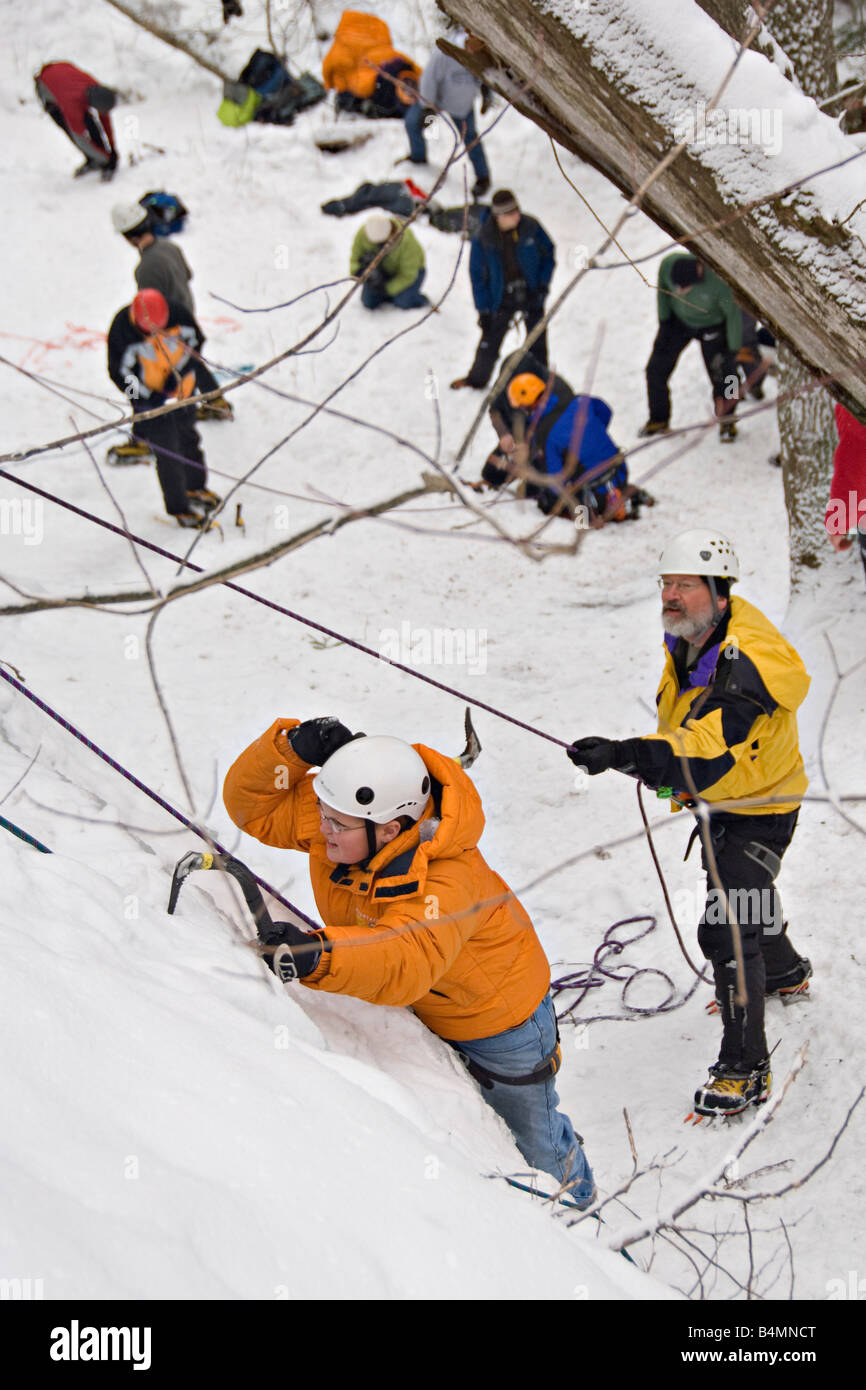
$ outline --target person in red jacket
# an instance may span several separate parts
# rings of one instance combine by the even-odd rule
[[[825,518],[825,526],[831,543],[836,550],[847,550],[853,543],[852,532],[857,531],[861,556],[866,574],[866,425],[862,424],[838,403],[835,408],[838,443],[834,456],[834,468]]]
[[[86,157],[84,163],[75,172],[75,178],[98,169],[104,182],[110,180],[117,166],[118,158],[109,111],[116,105],[116,92],[98,83],[93,76],[67,62],[46,64],[34,78],[37,95],[45,110]]]

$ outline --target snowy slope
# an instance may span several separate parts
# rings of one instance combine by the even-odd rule
[[[716,1055],[717,1025],[703,1014],[708,988],[666,1015],[564,1030],[560,1096],[583,1136],[603,1194],[625,1182],[633,1166],[621,1111],[627,1107],[642,1163],[666,1153],[668,1166],[606,1209],[606,1231],[565,1223],[487,1174],[521,1172],[522,1159],[449,1052],[408,1013],[279,987],[242,943],[249,930],[225,883],[191,879],[173,919],[164,914],[171,867],[194,839],[5,683],[0,688],[0,799],[39,757],[0,811],[50,845],[51,859],[3,834],[1,1008],[14,1022],[14,1061],[0,1081],[3,1112],[16,1118],[0,1139],[7,1208],[1,1272],[45,1278],[46,1297],[330,1297],[661,1298],[696,1283],[684,1259],[660,1241],[647,1280],[600,1243],[674,1200],[731,1148],[732,1132],[682,1126],[693,1090]],[[117,410],[100,335],[131,292],[134,254],[110,229],[110,205],[158,186],[180,193],[193,215],[182,239],[212,360],[232,366],[266,361],[311,331],[339,288],[276,312],[246,315],[219,302],[265,308],[344,275],[356,220],[321,217],[318,203],[393,173],[406,136],[390,122],[362,149],[333,159],[313,146],[322,107],[289,128],[224,129],[215,119],[220,83],[105,7],[43,0],[40,26],[8,8],[0,151],[9,229],[2,357],[48,379],[67,401],[3,364],[4,451],[65,438]],[[834,794],[864,791],[862,671],[847,677],[835,697],[827,631],[843,671],[863,654],[866,597],[856,561],[829,554],[819,582],[788,610],[786,527],[772,408],[744,418],[736,447],[721,449],[710,431],[680,453],[657,441],[633,457],[660,502],[635,525],[588,535],[578,552],[534,564],[438,494],[379,521],[365,518],[241,581],[260,594],[377,650],[387,629],[470,633],[485,661],[417,669],[560,738],[650,730],[661,643],[654,569],[664,538],[700,519],[733,536],[743,563],[742,591],[798,644],[815,678],[800,726],[815,794],[820,796],[819,739]],[[181,747],[199,818],[307,913],[315,913],[304,860],[237,836],[217,790],[234,756],[278,715],[338,713],[350,727],[395,734],[455,752],[462,746],[462,701],[219,587],[167,607],[152,629],[155,666]],[[693,981],[672,937],[628,781],[609,775],[580,790],[560,749],[488,714],[476,715],[484,751],[474,771],[489,819],[481,848],[529,908],[557,972],[589,961],[613,920],[655,912],[658,929],[625,953],[627,962],[666,971],[681,998]],[[780,1183],[818,1160],[855,1096],[863,1011],[863,955],[852,933],[864,879],[861,832],[824,801],[807,802],[781,881],[793,939],[816,965],[813,1003],[767,1014],[779,1079],[808,1038],[809,1063],[747,1166],[782,1164]],[[314,403],[340,388],[333,407],[407,439],[450,462],[479,404],[446,384],[468,366],[477,333],[462,243],[422,227],[431,296],[456,283],[438,312],[358,371],[368,356],[421,316],[349,306],[315,352],[286,360],[265,381]],[[191,814],[143,654],[148,618],[141,603],[106,613],[72,609],[4,619],[1,653],[30,688],[166,799]],[[203,538],[192,559],[211,568],[261,551],[349,503],[361,507],[416,484],[422,461],[386,436],[323,413],[273,454],[241,493],[246,527]],[[646,414],[643,370],[655,330],[654,261],[590,274],[550,331],[556,368],[612,402],[616,440],[630,447]],[[864,1196],[855,1135],[849,1130],[822,1174],[766,1210],[764,1290],[786,1297],[790,1279],[777,1219],[783,1215],[794,1250],[794,1298],[819,1298],[858,1261],[849,1208]],[[45,503],[36,532],[4,534],[2,575],[27,595],[139,592],[144,581],[127,542]],[[116,113],[124,165],[111,186],[71,180],[76,154],[32,99],[32,71],[59,55],[142,97]],[[485,139],[496,181],[514,188],[558,244],[557,288],[599,239],[596,222],[563,182],[542,133],[508,111]],[[202,427],[214,487],[222,491],[301,424],[309,411],[251,384],[235,394],[236,422]],[[76,443],[12,466],[16,474],[114,522],[118,517],[85,449]],[[137,467],[105,478],[134,532],[180,555],[183,534],[165,526],[153,470]],[[700,904],[697,857],[682,865],[686,827],[653,811],[660,853],[690,951]],[[707,418],[708,390],[697,352],[685,354],[673,381],[675,425]],[[436,29],[430,10],[381,4],[398,43],[420,56]],[[562,155],[567,173],[608,223],[623,202],[597,173]],[[663,251],[665,238],[638,215],[624,238],[630,256]],[[220,46],[238,69],[262,35],[248,22]],[[504,499],[495,513],[517,535],[535,526],[536,510]],[[624,1013],[610,982],[584,1002],[577,1017]],[[649,1008],[666,997],[664,981],[646,976],[628,998]],[[460,474],[476,477],[490,444],[484,425]],[[153,583],[170,586],[176,565],[141,552]],[[725,1264],[745,1278],[746,1250],[729,1241]],[[318,67],[321,44],[305,34],[301,66]],[[707,1297],[732,1297],[730,1282],[707,1276]],[[464,178],[458,164],[444,196],[459,202]],[[732,1214],[702,1207],[704,1230]],[[571,528],[557,520],[548,536],[566,542]],[[28,500],[4,480],[2,497]]]

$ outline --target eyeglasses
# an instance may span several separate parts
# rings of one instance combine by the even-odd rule
[[[699,579],[670,579],[660,576],[658,579],[658,586],[661,592],[668,592],[674,589],[683,594],[692,592],[704,587],[703,581]]]
[[[323,813],[320,804],[319,811],[320,824],[335,835],[343,834],[355,830],[364,828],[361,826],[347,826],[337,822]]]

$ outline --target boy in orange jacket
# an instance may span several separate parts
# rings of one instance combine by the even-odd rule
[[[569,1118],[560,1112],[553,1079],[561,1061],[550,989],[550,968],[527,913],[476,848],[485,823],[478,792],[457,761],[422,745],[412,746],[396,738],[355,736],[333,717],[308,720],[279,719],[235,761],[225,781],[224,802],[235,824],[264,843],[308,853],[314,896],[325,927],[312,935],[287,922],[265,943],[274,950],[268,962],[283,981],[299,979],[305,987],[350,995],[381,1004],[411,1007],[424,1024],[458,1051],[491,1107],[506,1121],[525,1160],[568,1188],[573,1202],[584,1208],[594,1200],[594,1177]]]

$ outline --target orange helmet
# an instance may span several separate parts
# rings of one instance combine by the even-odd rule
[[[541,378],[534,374],[525,372],[515,376],[508,385],[507,392],[508,401],[513,408],[521,408],[530,407],[535,404],[546,389],[546,384]]]

